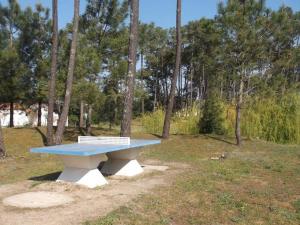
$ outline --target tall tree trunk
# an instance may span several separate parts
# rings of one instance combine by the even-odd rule
[[[81,99],[80,104],[80,116],[79,127],[82,128],[84,127],[84,103]]]
[[[158,83],[158,76],[157,73],[155,77],[154,92],[154,97],[153,108],[153,112],[156,111],[157,107],[157,97]]]
[[[87,132],[87,135],[91,135],[91,131],[92,117],[92,106],[90,105],[88,105],[88,113],[87,124],[86,128]]]
[[[239,86],[239,90],[238,95],[236,106],[236,122],[235,127],[236,143],[239,147],[240,146],[242,141],[241,138],[240,122],[241,118],[241,107],[243,100],[243,89],[244,83],[243,78],[241,78]]]
[[[141,70],[140,68],[141,72],[141,81],[142,87],[144,90],[144,86],[143,73],[143,60],[144,56],[143,55],[143,51],[141,51]],[[144,114],[144,108],[145,110],[144,105],[144,95],[142,92],[141,103],[141,112],[143,116]]]
[[[131,128],[132,110],[134,90],[134,82],[136,70],[136,53],[138,38],[138,28],[139,6],[139,0],[131,0],[130,3],[131,10],[130,15],[130,33],[129,46],[128,69],[128,73],[126,81],[126,87],[124,105],[123,118],[122,116],[121,129],[120,136],[130,136],[131,134]]]
[[[10,120],[9,127],[14,127],[14,104],[12,100],[10,103]],[[12,51],[13,47],[13,36],[12,29],[10,29],[10,48]],[[13,74],[10,75],[13,76]]]
[[[49,82],[48,99],[48,108],[47,127],[47,145],[52,145],[54,144],[53,135],[53,117],[55,98],[55,84],[56,80],[57,62],[58,39],[58,15],[57,4],[57,0],[52,0],[52,17],[53,23],[52,27],[53,31],[52,36],[52,47],[51,52],[52,50],[51,57],[51,73]]]
[[[37,126],[40,127],[41,125],[42,110],[42,103],[40,100],[38,103],[38,117]]]
[[[74,70],[75,64],[76,51],[77,43],[78,28],[79,18],[79,0],[74,0],[74,13],[73,30],[70,55],[69,61],[67,78],[66,89],[63,108],[58,124],[55,138],[56,144],[61,144],[66,123],[68,115],[71,97],[73,81]]]
[[[193,83],[194,71],[194,67],[192,63],[191,73],[190,84],[190,106],[193,107]]]
[[[5,148],[3,135],[1,123],[1,118],[0,121],[0,158],[2,158],[6,156],[6,150]]]
[[[14,102],[10,102],[10,120],[9,127],[14,127]]]
[[[176,56],[175,69],[171,82],[171,88],[170,92],[166,111],[165,116],[163,130],[162,136],[163,138],[167,138],[169,137],[170,123],[174,102],[175,93],[177,77],[179,73],[180,69],[181,53],[181,0],[177,0],[176,24]]]

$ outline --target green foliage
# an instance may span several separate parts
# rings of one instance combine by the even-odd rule
[[[161,134],[162,132],[163,127],[164,119],[165,114],[162,108],[159,108],[153,112],[149,112],[144,114],[141,119],[142,125],[147,132],[155,134]]]
[[[242,123],[241,125],[242,135],[251,138],[257,138],[278,143],[300,143],[300,96],[296,93],[290,93],[282,97],[278,97],[274,96],[270,97],[255,97],[247,100],[247,107],[242,109]],[[203,117],[198,107],[194,106],[192,109],[185,111],[183,110],[178,112],[172,117],[171,130],[171,134],[199,134],[199,129],[204,133],[227,134],[232,135],[234,134],[235,119],[235,107],[229,104],[224,104],[221,100],[210,101],[212,102],[207,101],[207,105],[203,111]],[[163,126],[164,111],[160,108],[155,111],[156,112],[148,113],[141,117],[142,125],[147,132],[151,133],[160,134]],[[199,124],[198,121],[201,116]]]
[[[198,128],[199,117],[200,113],[199,106],[195,105],[190,109],[186,110],[186,109],[180,111],[175,114],[172,118],[170,133],[173,134],[197,134],[199,129]],[[159,107],[156,111],[149,113],[145,113],[141,118],[142,125],[145,130],[150,133],[157,134],[161,134],[162,132],[165,113],[163,109]]]
[[[291,93],[284,96],[278,97],[258,98],[254,98],[250,100],[249,105],[242,113],[242,132],[244,136],[255,137],[279,143],[300,143],[300,98],[299,94]]]
[[[0,93],[0,101],[4,102],[8,100],[8,102],[23,98],[25,93],[24,87],[24,83],[22,79],[22,75],[26,72],[26,68],[22,62],[21,62],[17,52],[15,49],[6,49],[1,51],[0,52],[0,78],[1,82]]]
[[[203,109],[203,115],[200,121],[199,128],[200,126],[200,133],[207,133],[224,134],[225,132],[225,128],[224,124],[225,118],[224,111],[224,107],[221,101],[215,96],[210,96],[205,102]]]
[[[181,110],[182,111],[176,113],[172,119],[171,130],[172,134],[197,134],[199,129],[198,127],[199,119],[201,111],[199,109],[199,105],[195,103],[191,109],[187,109]]]
[[[297,213],[300,213],[300,199],[297,200],[292,203],[294,204],[292,204],[295,209]]]

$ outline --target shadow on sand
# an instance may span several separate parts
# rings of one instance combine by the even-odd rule
[[[30,177],[29,180],[38,181],[54,181],[58,178],[61,173],[61,171],[56,172],[52,173],[51,173],[40,176]]]

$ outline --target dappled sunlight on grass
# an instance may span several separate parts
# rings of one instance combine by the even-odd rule
[[[94,225],[107,224],[203,224],[300,224],[300,181],[299,177],[300,171],[300,148],[296,145],[280,145],[264,141],[254,140],[245,140],[241,149],[234,145],[234,139],[221,136],[193,135],[172,135],[168,140],[162,140],[162,144],[144,148],[140,157],[140,161],[147,160],[161,161],[167,163],[175,162],[190,165],[183,168],[181,174],[174,179],[170,180],[169,186],[157,187],[153,192],[142,195],[129,204],[120,208],[97,220],[85,223]],[[35,129],[26,128],[22,129],[3,129],[8,152],[8,158],[0,162],[0,184],[7,183],[28,179],[32,179],[38,182],[43,182],[54,179],[62,168],[62,164],[58,157],[45,154],[29,154],[29,147],[43,146],[43,139],[41,133]],[[64,143],[76,141],[81,132],[77,129],[67,128],[65,135]],[[104,128],[93,129],[93,135],[118,135],[118,129],[111,130]],[[136,130],[132,138],[144,138],[149,139],[158,138],[157,135],[140,133]],[[226,152],[226,158],[222,160],[211,160],[211,156],[218,156]],[[45,134],[45,129],[39,130]]]
[[[175,135],[158,146],[149,147],[149,151],[143,151],[143,158],[151,158],[164,161],[189,163],[191,168],[186,169],[167,187],[156,188],[152,194],[144,195],[137,199],[133,203],[112,212],[105,217],[87,224],[158,224],[299,224],[300,218],[298,202],[300,198],[299,161],[300,148],[294,145],[284,146],[262,141],[245,141],[241,150],[232,144],[232,139],[223,137],[193,136],[187,136]],[[212,155],[220,154],[227,151],[228,155],[225,160],[209,160]]]

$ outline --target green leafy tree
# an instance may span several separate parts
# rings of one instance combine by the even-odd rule
[[[224,113],[224,109],[222,105],[222,103],[218,96],[215,94],[211,94],[207,99],[204,104],[203,111],[203,115],[200,121],[200,133],[203,133],[208,134],[213,133],[221,135],[225,133],[225,129],[224,124],[225,120]]]
[[[0,70],[1,88],[0,92],[1,102],[10,102],[10,121],[9,126],[12,127],[14,126],[14,103],[19,100],[24,96],[23,88],[23,83],[21,78],[23,73],[25,73],[26,68],[20,58],[19,43],[17,37],[19,30],[20,16],[22,12],[18,3],[16,0],[9,0],[7,7],[0,6],[1,23],[0,30],[1,35],[3,39],[2,42],[2,47],[0,54]]]
[[[27,72],[23,78],[26,89],[24,101],[30,104],[38,103],[38,121],[37,126],[41,126],[41,107],[42,103],[46,101],[47,97],[47,91],[48,87],[47,84],[48,76],[49,60],[50,44],[49,46],[50,38],[50,29],[49,10],[43,7],[39,4],[35,6],[35,12],[30,8],[26,8],[20,17],[20,27],[19,40],[21,61],[25,63],[27,70]]]
[[[264,1],[259,2],[252,0],[247,1],[231,0],[225,5],[222,3],[219,4],[219,8],[217,20],[222,30],[222,57],[221,61],[226,64],[231,66],[231,72],[234,76],[234,80],[238,83],[236,102],[236,119],[235,132],[237,145],[241,145],[241,130],[240,126],[241,116],[241,110],[243,102],[243,97],[245,89],[245,83],[251,75],[257,68],[256,62],[262,57],[264,52],[262,46],[264,39],[261,33],[263,30],[264,19],[263,15],[264,11]]]

